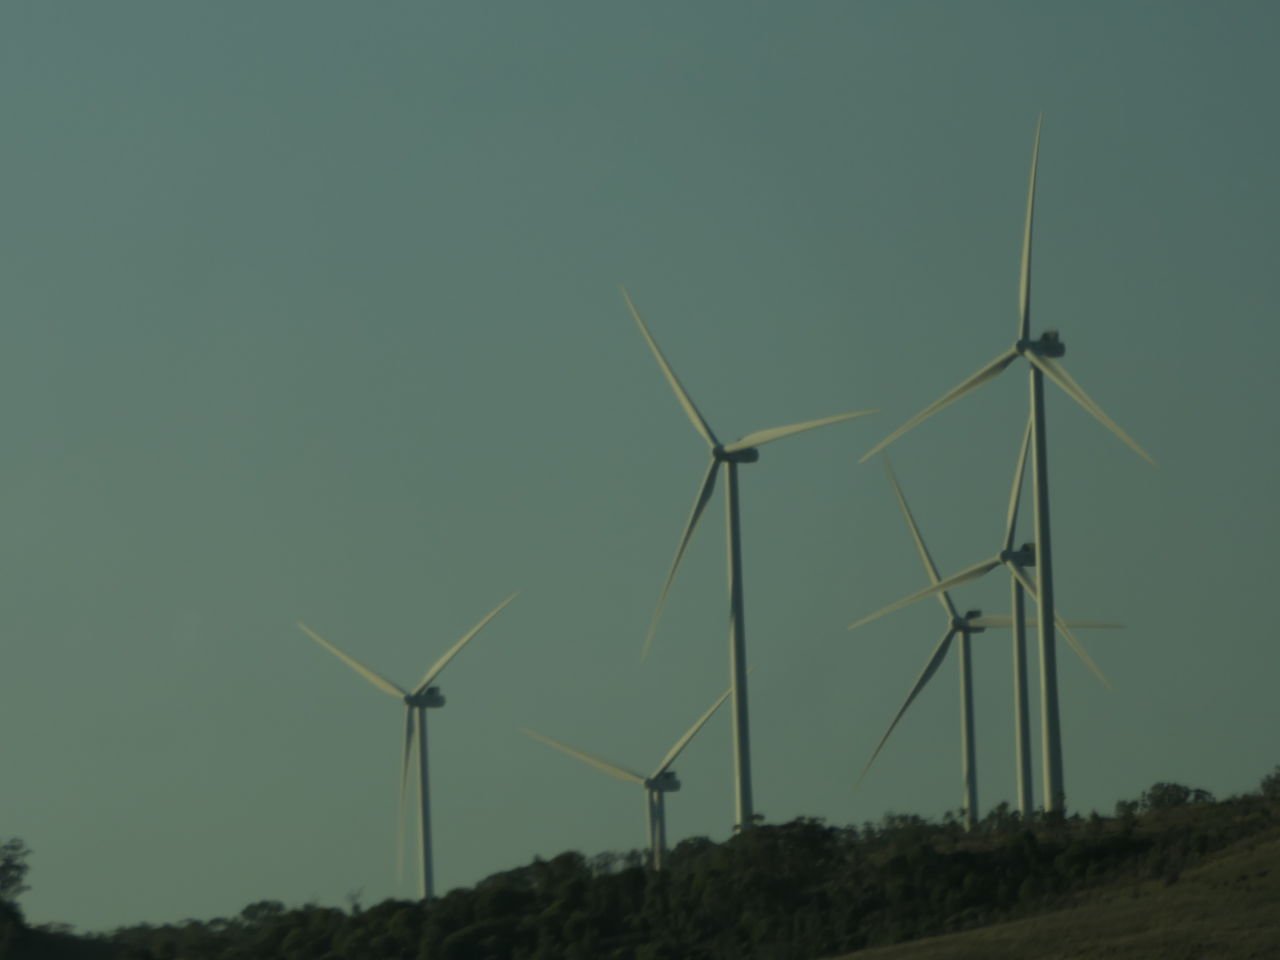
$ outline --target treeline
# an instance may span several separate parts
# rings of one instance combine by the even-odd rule
[[[951,815],[938,824],[914,816],[888,815],[878,824],[836,829],[812,818],[755,828],[718,844],[702,838],[684,841],[669,854],[668,869],[656,875],[641,868],[638,853],[587,858],[574,852],[491,876],[470,889],[457,889],[429,904],[390,900],[369,908],[286,907],[272,900],[249,905],[235,918],[157,926],[142,925],[91,938],[24,926],[12,898],[1,900],[0,951],[5,960],[259,960],[731,960],[803,960],[978,926],[1069,903],[1072,897],[1097,883],[1154,878],[1176,884],[1181,871],[1215,849],[1280,824],[1280,774],[1278,767],[1256,793],[1216,802],[1207,792],[1169,783],[1156,784],[1137,800],[1119,803],[1114,817],[1041,817],[1025,822],[1001,805],[968,834]]]

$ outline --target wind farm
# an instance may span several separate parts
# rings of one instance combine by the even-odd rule
[[[1268,579],[1280,520],[1272,389],[1277,131],[1267,124],[1277,22],[1269,8],[1054,10],[830,6],[498,8],[172,7],[146,14],[126,4],[0,12],[12,49],[0,95],[12,136],[4,227],[6,490],[0,685],[0,956],[20,943],[130,957],[486,957],[830,956],[1024,916],[1134,878],[1133,907],[1211,889],[1206,860],[1263,838],[1278,724]],[[664,769],[659,758],[727,690],[727,700]],[[517,585],[520,595],[464,643],[458,638]]]
[[[860,784],[904,714],[946,658],[953,640],[957,641],[961,698],[961,764],[963,791],[961,810],[964,827],[971,831],[977,823],[978,813],[971,644],[973,636],[989,629],[1007,627],[1013,632],[1014,716],[1019,815],[1028,819],[1033,813],[1030,799],[1029,728],[1027,702],[1024,639],[1025,622],[1021,602],[1022,593],[1030,586],[1013,558],[1026,557],[1033,551],[1025,548],[1017,554],[1010,549],[1015,535],[1018,501],[1025,464],[1028,430],[1019,455],[1010,503],[1004,548],[996,560],[1009,566],[1014,594],[1012,614],[989,616],[977,609],[960,613],[947,590],[982,575],[978,573],[960,574],[942,581],[886,454],[884,458],[885,471],[932,586],[921,593],[877,612],[850,626],[854,629],[930,594],[940,601],[949,626],[857,779]],[[1092,622],[1069,622],[1058,617],[1058,628],[1069,638],[1074,650],[1105,686],[1108,681],[1069,630],[1073,628],[1116,628],[1119,624]],[[986,572],[998,564],[974,568]]]
[[[1038,621],[1044,806],[1048,812],[1062,812],[1065,802],[1055,639],[1055,624],[1079,653],[1083,650],[1056,616],[1050,531],[1047,438],[1044,386],[1046,376],[1075,402],[1152,466],[1156,462],[1086,394],[1059,362],[1066,349],[1057,331],[1047,330],[1033,341],[1030,326],[1032,239],[1042,116],[1036,125],[1026,205],[1018,295],[1018,337],[1014,345],[896,429],[863,456],[863,462],[957,400],[997,376],[1019,358],[1026,359],[1030,367],[1030,444],[1032,449],[1035,541],[1032,550],[1014,554],[1007,545],[1000,555],[946,581],[949,588],[1004,563],[1026,591],[1030,586],[1021,569],[1035,560]],[[913,600],[914,596],[880,612],[885,613]]]

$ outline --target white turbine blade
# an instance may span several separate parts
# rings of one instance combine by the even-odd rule
[[[402,700],[408,693],[395,684],[354,659],[315,632],[304,623],[298,622],[300,629],[313,640],[337,657],[376,687],[388,694]]]
[[[729,453],[756,447],[790,436],[811,430],[878,412],[875,408],[849,412],[809,421],[752,432],[723,448]]]
[[[993,629],[1011,628],[1013,624],[1012,615],[984,615],[968,619],[969,624],[975,627]],[[1091,620],[1065,620],[1066,625],[1074,630],[1079,629],[1125,629],[1125,624],[1114,622]],[[1037,621],[1031,620],[1026,620],[1023,625],[1028,629],[1034,629]]]
[[[1108,690],[1113,689],[1109,680],[1093,660],[1080,642],[1074,635],[1068,625],[1067,621],[1061,615],[1055,615],[1055,624],[1058,630],[1063,636],[1076,654]]]
[[[936,585],[940,579],[937,568],[924,542],[886,453],[884,457],[885,470],[890,481],[931,583]],[[947,592],[936,594],[945,611],[950,617],[955,618],[958,614]]]
[[[1063,617],[1055,612],[1055,626],[1076,654],[1108,690],[1113,689],[1110,682],[1071,631],[1069,624]],[[1007,563],[1010,572],[1032,599],[1038,604],[1039,600],[1035,585],[1025,574],[1021,569],[1012,563]]]
[[[1100,408],[1073,379],[1063,366],[1051,358],[1040,356],[1028,351],[1027,358],[1083,408],[1136,453],[1154,466],[1156,462],[1147,452]]]
[[[1008,628],[1012,626],[1013,622],[1013,618],[1009,615],[984,615],[976,617],[968,618],[967,622],[970,626],[980,628]],[[1027,620],[1027,625],[1030,626],[1031,622]]]
[[[1019,355],[1015,349],[1010,349],[1000,355],[946,394],[917,414],[862,456],[860,462],[865,462],[904,434],[958,399],[1001,373]]]
[[[698,410],[666,359],[644,322],[625,288],[620,288],[625,301],[631,313],[682,407],[694,427],[709,445],[714,448],[718,445],[718,441],[710,427]]]
[[[998,556],[974,565],[932,586],[905,597],[874,613],[849,625],[848,629],[853,630],[936,593],[948,590],[982,576],[1002,563]]]
[[[407,705],[404,738],[404,746],[397,814],[397,882],[403,878],[404,857],[406,800],[408,785],[408,775],[415,732],[414,725],[413,708]]]
[[[1019,340],[1026,340],[1030,338],[1030,322],[1031,260],[1033,221],[1038,155],[1043,115],[1038,119],[1035,137],[1028,190],[1027,208],[1024,231],[1020,274],[1019,297]]]
[[[667,577],[665,581],[646,636],[642,650],[642,659],[647,657],[663,609],[678,568],[696,526],[714,491],[719,462],[713,458],[699,488],[698,494],[682,535]]]
[[[461,638],[432,665],[415,689],[414,693],[421,693],[439,674],[444,668],[457,654],[468,643],[499,613],[517,596],[518,592],[510,595],[482,619],[467,633]]]
[[[956,631],[953,627],[946,633],[933,652],[910,692],[883,736],[855,783],[854,790],[858,788],[886,743],[889,737],[911,704],[936,671],[945,657]]]
[[[1031,579],[1027,577],[1024,571],[1019,567],[1012,563],[1005,563],[1011,575],[1023,588],[1030,597],[1038,604],[1038,592],[1035,585]]]
[[[1030,416],[1023,437],[1022,443],[1015,470],[1007,514],[1005,545],[1005,550],[1012,550],[1016,532],[1016,527],[1020,498],[1031,437],[1033,424]]]
[[[717,700],[694,724],[669,751],[650,778],[655,779],[664,773],[696,735],[711,718],[729,697],[732,692],[732,686],[722,694]]]
[[[642,775],[599,758],[529,729],[525,728],[523,732],[527,735],[587,764],[608,775],[623,781],[644,784],[646,780]]]

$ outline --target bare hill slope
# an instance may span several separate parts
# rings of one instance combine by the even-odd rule
[[[1110,960],[1269,960],[1280,957],[1280,831],[1274,830],[1233,845],[1183,873],[1174,884],[1155,880],[1112,885],[1080,896],[1072,906],[1033,917],[965,932],[848,954],[843,960]]]

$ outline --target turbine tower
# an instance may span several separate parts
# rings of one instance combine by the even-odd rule
[[[668,593],[694,529],[713,493],[717,474],[722,465],[726,471],[726,514],[730,619],[730,673],[733,702],[733,748],[735,779],[735,822],[738,830],[750,828],[753,818],[746,674],[745,615],[742,575],[738,464],[758,462],[760,446],[786,437],[876,412],[872,410],[853,411],[815,420],[753,432],[729,444],[720,442],[676,376],[626,291],[622,289],[623,297],[643,336],[690,422],[709,447],[710,459],[654,613],[644,646],[646,656]]]
[[[1021,611],[1013,616],[984,616],[981,610],[971,610],[961,615],[952,601],[946,584],[954,585],[958,578],[942,581],[886,454],[885,469],[926,572],[933,586],[919,597],[927,596],[931,592],[937,597],[947,617],[948,628],[859,776],[855,789],[863,780],[904,714],[944,660],[954,639],[959,638],[961,705],[961,749],[963,796],[962,807],[965,830],[971,830],[976,823],[978,807],[970,639],[988,629],[1012,627],[1017,639],[1024,633]],[[1015,638],[1015,729],[1017,733],[1018,776],[1020,786],[1027,773],[1026,753],[1025,666],[1018,658]],[[1016,518],[1017,502],[1026,454],[1025,439],[1016,473],[1006,537],[1011,542]],[[1106,627],[1114,625],[1092,622],[1072,622],[1073,627]],[[851,630],[890,611],[888,609],[852,625]],[[1015,590],[1022,591],[1018,580],[1014,577]],[[1023,817],[1030,813],[1028,808],[1020,807]],[[1022,688],[1020,697],[1018,690],[1019,678]]]
[[[1086,394],[1058,360],[1066,350],[1056,331],[1047,330],[1033,341],[1030,332],[1031,250],[1038,153],[1042,119],[1037,124],[1031,166],[1021,260],[1017,341],[992,361],[902,425],[863,456],[863,462],[937,412],[998,375],[1020,357],[1029,363],[1035,527],[1034,563],[1037,571],[1038,618],[1041,694],[1041,726],[1043,761],[1043,788],[1046,812],[1063,812],[1065,807],[1054,635],[1055,611],[1051,549],[1044,377],[1055,383],[1073,400],[1143,458],[1154,464],[1154,460]]]
[[[650,867],[656,871],[662,869],[666,848],[665,794],[679,790],[681,785],[670,767],[689,743],[729,697],[733,688],[723,693],[716,701],[671,748],[656,769],[647,777],[639,773],[612,763],[529,729],[524,729],[524,733],[616,779],[641,785],[645,788],[647,837],[650,851]]]
[[[381,691],[404,702],[406,708],[400,792],[401,815],[398,820],[402,826],[404,804],[415,733],[418,741],[420,861],[420,894],[424,901],[434,896],[430,817],[426,710],[445,706],[445,698],[432,683],[452,659],[503,609],[516,597],[513,593],[489,613],[455,643],[435,662],[412,690],[406,690],[357,661],[303,623],[298,624],[302,631]],[[403,847],[402,838],[398,845],[398,857]]]

